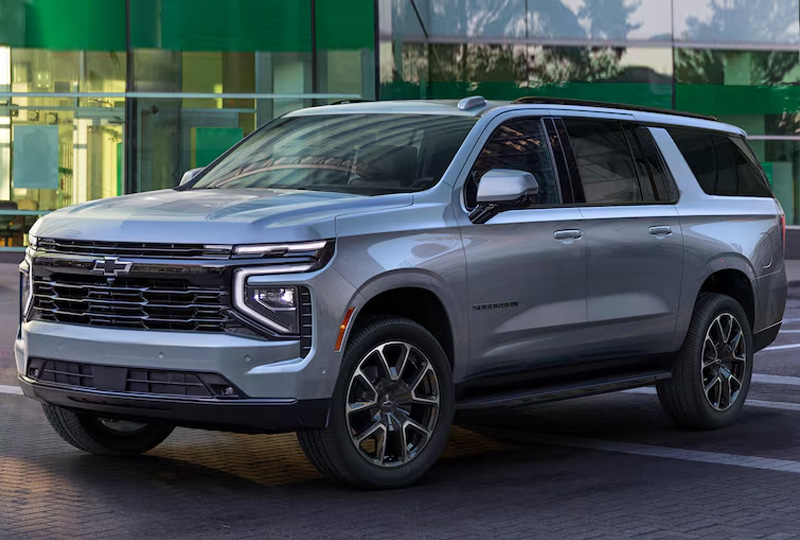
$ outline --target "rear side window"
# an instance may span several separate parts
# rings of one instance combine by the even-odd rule
[[[759,163],[752,150],[743,139],[736,137],[730,137],[729,140],[733,147],[735,161],[738,181],[738,194],[741,196],[772,197],[771,189],[768,184]]]
[[[635,160],[631,144],[636,142],[632,133],[627,133],[620,122],[566,118],[562,120],[566,127],[575,157],[586,203],[613,204],[636,203],[655,201],[653,187],[647,174],[647,167],[640,148],[636,148],[637,159]]]
[[[744,140],[738,137],[680,128],[668,128],[669,132],[682,154],[704,192],[711,195],[765,197],[773,196],[758,163],[752,152]]]
[[[678,196],[678,192],[673,179],[665,164],[654,139],[648,128],[641,126],[636,126],[634,129],[637,141],[640,146],[644,160],[653,183],[657,199],[663,202],[677,202]]]

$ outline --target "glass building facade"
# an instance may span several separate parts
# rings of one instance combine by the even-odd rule
[[[506,100],[528,94],[637,104],[710,114],[745,129],[787,214],[787,223],[800,225],[800,0],[383,0],[378,4],[380,99],[433,98],[457,98],[472,94]]]
[[[543,95],[628,103],[706,113],[745,128],[791,223],[800,224],[800,0],[0,0],[0,250],[19,249],[26,243],[26,232],[38,215],[68,205],[107,196],[172,187],[186,169],[205,165],[250,131],[288,110],[347,99],[443,99],[477,94],[506,101],[524,95]]]
[[[375,2],[367,0],[0,0],[0,250],[20,250],[27,240],[27,231],[39,215],[65,206],[94,199],[175,186],[184,170],[205,165],[258,126],[289,110],[343,99],[376,98]]]

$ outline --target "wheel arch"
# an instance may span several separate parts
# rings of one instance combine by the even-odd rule
[[[353,324],[356,325],[376,315],[394,315],[410,319],[418,323],[431,333],[441,345],[447,355],[451,368],[454,366],[454,358],[452,329],[450,319],[444,306],[438,296],[428,289],[417,287],[403,287],[384,291],[370,299],[362,308]]]
[[[741,305],[747,316],[751,327],[751,331],[755,332],[756,328],[756,317],[755,308],[756,304],[755,291],[751,280],[746,273],[739,268],[724,268],[715,271],[708,275],[701,285],[697,293],[696,298],[705,293],[714,293],[723,294],[731,297]]]
[[[467,319],[460,313],[466,313],[466,309],[461,306],[451,287],[439,276],[429,271],[417,269],[391,271],[374,278],[359,288],[353,304],[356,308],[344,342],[345,346],[354,328],[361,323],[373,316],[381,314],[400,316],[413,320],[428,330],[440,343],[444,349],[455,375],[464,362],[457,361],[467,355]]]

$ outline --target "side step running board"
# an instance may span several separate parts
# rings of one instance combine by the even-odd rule
[[[456,406],[458,410],[475,410],[487,408],[506,407],[516,407],[605,393],[651,385],[657,381],[670,378],[670,371],[653,371],[614,377],[606,377],[579,381],[571,383],[516,391],[508,393],[474,397],[458,402]]]

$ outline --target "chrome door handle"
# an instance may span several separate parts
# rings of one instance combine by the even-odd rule
[[[649,234],[657,236],[667,236],[671,234],[672,230],[670,226],[653,226],[649,228]]]
[[[582,238],[582,231],[573,229],[568,229],[564,230],[558,230],[553,233],[554,238],[561,241],[566,240],[576,240]]]

